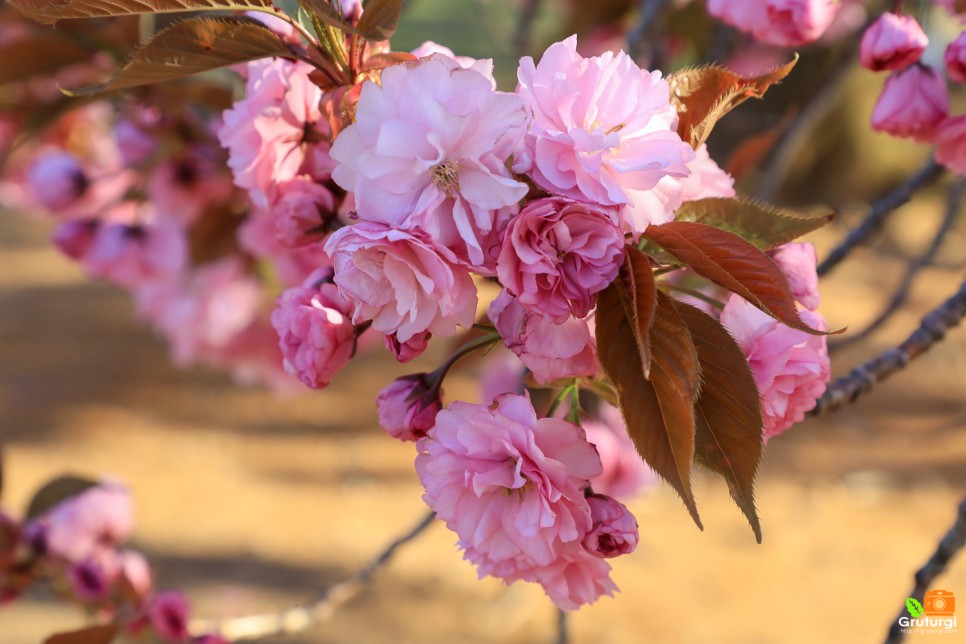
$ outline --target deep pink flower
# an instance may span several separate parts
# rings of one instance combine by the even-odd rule
[[[381,427],[392,437],[406,441],[415,441],[423,437],[434,424],[438,412],[442,409],[441,392],[428,378],[428,374],[414,374],[399,378],[380,391],[376,401],[377,413]]]
[[[131,498],[127,489],[119,485],[105,483],[89,489],[58,504],[42,517],[38,523],[42,528],[43,540],[47,553],[70,562],[80,562],[94,554],[100,546],[116,547],[129,537],[133,529],[133,511]]]
[[[790,47],[804,45],[815,41],[827,30],[843,4],[837,0],[708,0],[708,10],[711,15],[753,36],[759,41],[773,45]]]
[[[658,480],[657,476],[642,459],[628,433],[619,408],[602,402],[592,418],[585,419],[582,424],[588,439],[596,448],[602,463],[602,473],[590,481],[595,492],[621,499],[628,499],[657,484]]]
[[[618,589],[609,576],[611,567],[605,560],[592,554],[581,544],[568,543],[562,547],[556,560],[548,565],[522,571],[520,578],[527,581],[539,583],[556,606],[567,611],[576,611],[584,605],[593,603],[602,596],[612,596]]]
[[[435,425],[417,445],[416,470],[426,490],[424,499],[459,537],[459,546],[465,550],[465,558],[478,566],[480,574],[500,577],[509,582],[524,578],[552,586],[549,573],[541,576],[541,571],[588,555],[579,544],[593,527],[590,507],[584,495],[590,478],[600,473],[600,460],[579,426],[554,418],[538,419],[528,397],[508,394],[497,397],[492,406],[455,402],[438,414]],[[589,602],[610,589],[606,566],[593,572],[599,591],[578,597],[550,596],[561,606]]]
[[[966,115],[945,118],[938,127],[935,138],[936,143],[935,156],[936,161],[958,175],[966,176]]]
[[[488,313],[508,348],[518,356],[532,373],[537,383],[546,384],[559,379],[583,376],[593,376],[599,373],[600,367],[596,354],[596,346],[593,333],[587,320],[569,317],[563,324],[558,325],[541,316],[528,313],[524,306],[504,290],[490,305]]]
[[[548,47],[537,66],[529,56],[521,59],[518,92],[533,114],[533,123],[526,137],[524,155],[516,162],[516,169],[529,172],[536,183],[547,191],[576,200],[607,206],[623,206],[634,202],[633,192],[653,189],[664,176],[687,176],[686,164],[693,156],[691,149],[676,135],[677,113],[669,101],[669,88],[660,73],[642,70],[624,53],[608,53],[592,58],[584,58],[576,52],[576,36]]]
[[[721,321],[741,347],[747,358],[761,395],[765,440],[778,435],[794,424],[801,421],[825,390],[830,377],[830,367],[825,336],[810,335],[783,325],[737,295],[732,295],[721,314]],[[813,328],[825,328],[824,320],[815,312],[801,311],[802,319]]]
[[[909,15],[885,12],[865,31],[861,41],[860,54],[861,64],[868,69],[875,71],[904,69],[919,60],[922,53],[928,45],[928,38],[914,17]]]
[[[477,298],[476,288],[467,270],[456,264],[456,258],[448,250],[433,243],[424,232],[399,230],[377,223],[363,222],[339,230],[330,237],[325,247],[335,266],[335,281],[344,295],[355,305],[353,320],[356,324],[371,320],[373,328],[385,334],[395,334],[399,342],[403,343],[426,331],[438,336],[452,336],[458,325],[469,329],[474,320]]]
[[[75,260],[81,260],[91,246],[101,222],[95,218],[88,219],[70,219],[60,222],[55,229],[51,242],[66,256]]]
[[[321,242],[297,247],[284,246],[278,237],[277,219],[269,210],[256,210],[248,214],[236,233],[240,244],[244,250],[269,263],[283,286],[293,286],[300,285],[317,269],[328,262],[328,258],[323,251]]]
[[[278,239],[284,246],[295,247],[320,242],[328,232],[328,225],[335,216],[335,198],[331,191],[324,186],[306,176],[301,176],[278,185],[275,200],[271,207]]]
[[[279,336],[279,344],[285,359],[285,368],[288,373],[299,378],[306,386],[317,389],[326,387],[334,375],[346,365],[354,353],[356,344],[356,331],[351,319],[351,305],[343,298],[335,284],[325,283],[316,287],[308,286],[291,288],[281,293],[271,317],[272,324]]]
[[[623,258],[624,236],[615,221],[615,213],[566,199],[546,198],[530,202],[510,223],[505,234],[496,272],[504,288],[531,311],[554,321],[559,324],[571,317],[584,318],[595,305],[595,294],[607,287],[616,277]]]
[[[874,129],[899,137],[908,137],[921,142],[927,142],[931,140],[939,123],[948,115],[949,103],[947,86],[942,74],[934,68],[920,64],[915,64],[905,70],[894,72],[888,78],[873,111],[871,122]]]
[[[161,639],[172,642],[185,642],[189,637],[188,626],[191,610],[190,604],[185,596],[179,591],[162,591],[153,597],[148,608],[148,616],[152,627]]]
[[[602,558],[609,558],[631,553],[636,548],[639,538],[637,521],[632,513],[622,504],[609,496],[594,493],[587,498],[591,511],[593,526],[584,538],[583,545],[590,552]]]
[[[490,79],[475,69],[464,69],[453,58],[437,55],[414,62],[393,66],[382,72],[381,85],[366,82],[359,97],[355,123],[339,134],[332,148],[332,156],[339,164],[333,172],[334,181],[355,194],[357,211],[361,220],[386,224],[395,228],[421,229],[439,244],[450,249],[462,261],[482,272],[490,271],[494,260],[488,249],[498,243],[499,229],[529,189],[513,178],[506,165],[527,127],[527,114],[518,96],[495,91]]]
[[[792,293],[801,304],[811,311],[817,310],[820,304],[820,295],[818,289],[817,256],[814,244],[794,242],[782,245],[770,252],[771,257],[778,265],[788,280]]]
[[[91,602],[104,598],[108,593],[118,572],[118,563],[113,551],[108,550],[68,566],[67,572],[67,580],[75,596],[82,602]]]
[[[247,190],[254,204],[266,209],[274,198],[278,184],[305,173],[319,180],[326,178],[332,168],[327,148],[328,125],[320,110],[322,91],[308,79],[313,68],[305,63],[276,58],[268,58],[248,63],[248,78],[246,86],[246,96],[223,114],[223,124],[217,133],[221,143],[229,152],[229,165],[233,172],[236,185]]]
[[[431,334],[427,332],[424,332],[413,336],[405,342],[400,342],[395,334],[389,334],[384,336],[384,343],[386,347],[400,363],[406,363],[414,359],[423,353],[427,349]]]
[[[954,40],[948,46],[944,55],[946,67],[950,78],[957,82],[966,82],[966,31],[964,31]]]
[[[147,108],[140,108],[134,113],[137,119],[125,118],[117,122],[114,129],[114,134],[118,151],[124,164],[128,166],[138,165],[144,161],[154,152],[158,150],[158,141],[148,133],[139,121],[147,120],[156,126],[159,119],[158,111]]]

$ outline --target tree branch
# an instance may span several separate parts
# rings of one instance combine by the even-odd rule
[[[874,233],[879,230],[889,214],[910,200],[915,192],[940,177],[944,170],[930,157],[926,164],[903,183],[872,204],[869,212],[859,225],[835,248],[831,251],[826,259],[819,264],[817,271],[819,276],[825,275],[846,258],[853,249],[863,243]]]
[[[532,28],[541,4],[541,0],[523,0],[516,28],[513,37],[513,50],[518,58],[523,56],[529,51]]]
[[[196,620],[190,624],[190,632],[195,633],[215,633],[231,641],[256,639],[301,632],[318,623],[331,618],[339,608],[360,593],[371,580],[375,573],[389,562],[398,549],[422,534],[435,518],[435,512],[430,512],[410,530],[393,541],[370,562],[347,579],[328,588],[312,603],[303,607],[296,607],[277,613],[272,613],[235,618],[220,622]]]
[[[639,0],[639,5],[638,18],[633,28],[628,33],[627,39],[628,53],[635,61],[640,60],[641,48],[644,41],[651,29],[659,13],[664,7],[668,0]]]
[[[880,314],[862,330],[837,342],[828,344],[830,351],[839,349],[869,336],[891,318],[905,303],[916,277],[920,271],[931,264],[953,226],[960,211],[964,194],[966,190],[966,182],[958,181],[950,187],[948,195],[946,213],[930,244],[924,252],[910,263],[900,284],[895,291],[890,302]]]
[[[826,412],[833,411],[854,402],[861,396],[869,392],[873,387],[907,366],[911,361],[927,351],[944,338],[947,332],[958,325],[966,315],[966,281],[964,281],[956,293],[939,307],[922,318],[919,328],[914,332],[899,346],[888,350],[871,360],[857,367],[850,373],[830,385],[809,415],[820,415]]]
[[[915,573],[915,585],[909,596],[914,598],[921,603],[925,594],[936,578],[944,572],[950,561],[966,544],[966,498],[959,505],[957,518],[954,524],[947,534],[943,537],[934,553],[922,568]],[[886,644],[897,644],[903,640],[904,634],[898,620],[907,613],[903,609],[891,626],[887,635]]]
[[[569,644],[570,640],[569,629],[569,614],[565,611],[558,608],[557,611],[557,635],[556,644]]]

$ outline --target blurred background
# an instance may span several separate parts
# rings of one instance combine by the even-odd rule
[[[22,509],[37,486],[63,472],[117,477],[133,489],[138,523],[134,542],[155,564],[159,585],[184,588],[201,617],[225,618],[305,603],[351,573],[426,513],[413,465],[414,447],[387,438],[375,422],[374,396],[392,377],[433,368],[448,349],[440,342],[412,365],[397,365],[388,353],[376,350],[355,360],[328,390],[280,396],[258,389],[239,389],[227,375],[199,368],[180,370],[170,365],[164,345],[135,319],[130,298],[115,287],[91,281],[50,246],[45,222],[3,212],[0,221],[0,434],[4,446],[3,505]],[[857,404],[828,416],[810,419],[769,444],[756,488],[765,541],[759,546],[721,481],[696,471],[695,489],[706,528],[699,533],[671,489],[662,486],[629,504],[641,524],[641,542],[636,554],[616,560],[614,577],[622,592],[572,616],[574,643],[676,642],[686,643],[853,642],[881,641],[913,584],[913,576],[951,525],[966,485],[966,329],[958,329],[941,345]],[[866,122],[883,79],[854,66],[836,73],[837,45],[819,47],[766,102],[740,107],[711,138],[712,154],[723,166],[747,134],[788,131],[787,105],[815,95],[837,73],[839,86],[793,142],[786,171],[762,181],[763,160],[743,174],[738,192],[755,195],[768,181],[777,202],[800,207],[820,200],[840,213],[836,223],[810,237],[823,257],[865,213],[869,202],[904,180],[927,160],[928,148],[871,132]],[[556,611],[538,588],[478,579],[455,548],[455,535],[436,524],[398,556],[361,595],[315,629],[282,642],[553,642]],[[951,178],[942,178],[893,215],[874,248],[859,248],[822,285],[822,312],[834,327],[862,328],[880,312],[912,259],[928,245],[943,216]],[[393,48],[406,51],[430,38],[468,56],[495,58],[501,85],[512,89],[519,5],[498,1],[410,0]],[[931,265],[920,274],[907,305],[868,340],[834,352],[835,375],[902,341],[928,312],[957,289],[966,268],[966,232],[959,218]],[[41,594],[0,610],[0,643],[27,644],[84,622],[76,610]],[[535,19],[526,50],[535,52],[579,23],[583,5],[544,1]],[[966,559],[959,557],[936,585],[966,598]],[[476,397],[474,372],[467,368],[447,383],[448,399]],[[937,18],[932,29],[957,31]]]

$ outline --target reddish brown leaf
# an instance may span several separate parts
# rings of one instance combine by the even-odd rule
[[[694,419],[693,406],[699,383],[699,366],[697,354],[686,327],[667,296],[659,292],[656,298],[658,302],[650,329],[652,364],[650,379],[645,377],[636,333],[637,327],[627,314],[618,292],[620,280],[599,294],[596,318],[596,332],[599,356],[605,372],[617,391],[619,404],[630,434],[640,454],[680,495],[696,524],[702,528],[690,484],[690,470],[694,452]]]
[[[376,40],[388,40],[395,31],[403,9],[403,0],[370,0],[366,5],[358,24],[358,30],[368,38]]]
[[[219,10],[224,11],[235,11],[258,10],[274,12],[271,0],[10,0],[10,4],[20,10],[25,16],[46,24],[51,24],[60,19],[100,17],[145,14],[172,13]]]
[[[762,540],[760,523],[754,502],[754,481],[761,458],[763,425],[759,394],[747,360],[737,343],[719,322],[694,307],[675,300],[675,306],[691,333],[701,366],[702,386],[695,408],[696,422],[695,461],[726,479],[732,497],[748,520],[759,544]]]
[[[651,366],[650,327],[657,304],[656,293],[656,285],[650,260],[648,256],[633,246],[628,245],[625,249],[626,257],[620,272],[620,279],[617,283],[619,295],[627,316],[636,329],[634,334],[640,356],[645,377],[649,376]]]
[[[108,625],[94,626],[74,631],[55,634],[47,638],[43,644],[110,644],[120,632],[120,627],[112,624]]]
[[[35,494],[28,506],[26,518],[31,519],[43,514],[63,501],[98,485],[96,481],[77,476],[65,475],[54,479],[42,486]]]
[[[746,78],[720,66],[706,66],[681,69],[668,77],[672,101],[679,113],[678,134],[696,149],[705,142],[717,121],[740,104],[751,98],[762,98],[769,88],[783,79],[791,72],[798,60],[797,56],[792,61],[758,76]]]
[[[0,47],[0,84],[27,79],[34,75],[52,73],[68,65],[83,62],[91,56],[91,52],[59,34],[53,33],[38,33]]]
[[[733,234],[705,224],[675,221],[658,226],[649,226],[644,234],[700,275],[746,299],[765,312],[789,326],[811,334],[822,335],[826,332],[813,329],[803,322],[799,315],[786,278],[774,261],[763,252],[750,243]]]
[[[675,215],[675,220],[705,224],[735,234],[763,250],[769,250],[786,243],[824,226],[834,220],[835,214],[825,209],[806,214],[781,210],[772,206],[746,199],[726,198],[712,198],[684,203]]]

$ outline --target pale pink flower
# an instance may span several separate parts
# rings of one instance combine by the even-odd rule
[[[155,280],[139,285],[135,295],[139,315],[167,340],[172,361],[181,366],[208,359],[224,350],[257,319],[263,298],[263,288],[238,256],[229,256],[166,280]]]
[[[492,59],[475,59],[471,57],[461,56],[457,56],[450,48],[431,41],[425,41],[410,53],[418,58],[427,58],[437,54],[445,56],[454,60],[464,69],[473,69],[479,72],[493,81],[495,90],[495,81],[493,78],[493,69],[494,67]]]
[[[408,232],[377,223],[362,222],[340,229],[329,238],[324,250],[332,257],[335,269],[335,280],[343,294],[355,307],[353,323],[360,324],[371,319],[373,328],[385,334],[395,334],[399,343],[405,343],[415,336],[427,331],[435,335],[452,336],[459,325],[468,328],[473,324],[477,300],[476,288],[467,270],[456,264],[456,257],[446,249],[435,244],[426,234],[419,231]]]
[[[148,607],[148,616],[152,627],[159,637],[165,641],[178,642],[185,642],[189,639],[188,623],[191,611],[190,604],[187,599],[180,591],[161,591],[153,597]]]
[[[190,225],[197,221],[209,205],[226,202],[231,196],[233,189],[231,180],[224,170],[224,166],[219,167],[195,150],[179,158],[168,159],[155,166],[148,176],[146,187],[147,195],[160,216],[169,217]]]
[[[861,41],[860,54],[861,64],[868,69],[875,71],[904,69],[919,60],[928,43],[928,38],[914,17],[910,15],[885,12],[864,33]]]
[[[326,387],[337,372],[347,364],[355,352],[356,340],[356,330],[350,318],[351,306],[342,296],[334,283],[323,283],[316,287],[306,286],[288,289],[281,294],[271,317],[272,324],[279,336],[279,344],[285,359],[284,365],[287,372],[299,378],[306,386],[317,389]]]
[[[27,182],[33,196],[40,205],[56,214],[60,214],[78,201],[87,190],[90,184],[90,179],[78,159],[73,155],[60,150],[52,150],[38,156],[27,170]]]
[[[584,58],[576,52],[576,36],[550,46],[536,65],[531,57],[522,58],[518,74],[518,92],[533,114],[533,123],[526,137],[524,153],[514,168],[529,173],[537,185],[552,193],[576,200],[607,206],[633,205],[632,192],[653,189],[664,176],[687,176],[686,164],[693,156],[691,149],[676,135],[677,113],[669,102],[669,89],[660,72],[643,71],[624,53],[606,53],[598,57]]]
[[[302,284],[316,269],[329,263],[328,258],[322,249],[322,243],[317,243],[295,247],[285,246],[279,241],[276,217],[268,210],[257,210],[250,212],[237,231],[237,236],[242,249],[270,263],[280,282],[285,286],[294,286]]]
[[[615,213],[562,198],[547,198],[532,201],[512,219],[506,231],[496,273],[505,289],[530,311],[561,324],[571,316],[584,318],[595,305],[595,295],[614,280],[623,261],[624,236],[615,221]]]
[[[936,145],[935,154],[935,160],[959,176],[966,176],[966,115],[945,118],[939,125],[935,138]]]
[[[569,318],[560,326],[541,316],[531,314],[514,298],[504,290],[490,305],[488,315],[495,325],[507,347],[517,355],[531,372],[538,383],[545,384],[564,378],[598,375],[600,369],[593,332],[587,319]]]
[[[702,144],[695,152],[695,158],[688,163],[689,175],[678,180],[682,185],[682,193],[681,198],[683,202],[694,201],[709,198],[729,198],[735,196],[734,179],[710,157],[706,144]]]
[[[765,442],[802,420],[823,393],[830,378],[830,365],[825,336],[811,335],[785,326],[737,295],[732,295],[721,314],[721,321],[735,339],[746,355],[761,396],[764,425]],[[824,320],[816,313],[802,310],[801,317],[810,327],[822,329],[826,327]]]
[[[631,553],[635,550],[639,539],[637,520],[627,507],[609,496],[596,493],[587,498],[591,511],[593,526],[584,538],[583,545],[591,553],[603,558],[609,558]]]
[[[120,574],[127,586],[140,598],[147,597],[153,585],[153,574],[149,563],[144,555],[134,550],[123,550],[117,552],[118,564],[120,568]]]
[[[298,46],[302,45],[302,39],[299,33],[292,24],[273,15],[260,11],[247,11],[243,14],[248,18],[258,21],[280,36],[287,44]]]
[[[386,347],[400,363],[406,363],[414,359],[423,353],[427,349],[431,334],[427,332],[424,332],[413,336],[405,342],[400,342],[395,334],[388,334],[384,336],[384,343]]]
[[[223,114],[223,124],[217,133],[221,143],[229,152],[228,164],[233,172],[236,185],[246,190],[257,207],[266,208],[274,198],[278,184],[306,173],[317,179],[325,179],[332,167],[327,148],[328,125],[320,110],[322,91],[308,78],[313,69],[309,64],[276,58],[268,58],[248,63],[248,78],[246,86],[246,96]]]
[[[356,121],[338,136],[332,148],[332,158],[339,163],[332,175],[337,184],[354,193],[360,219],[406,229],[421,229],[439,244],[450,249],[462,262],[483,272],[491,271],[494,259],[488,251],[498,243],[499,230],[528,191],[527,186],[513,178],[506,163],[524,135],[528,116],[518,96],[495,91],[489,78],[474,69],[464,69],[454,60],[441,54],[391,67],[382,72],[381,85],[365,83],[356,109]]]
[[[957,82],[966,82],[966,31],[964,31],[954,40],[949,44],[945,52],[944,57],[947,71],[951,79]]]
[[[787,47],[804,45],[813,42],[825,33],[843,4],[838,0],[708,0],[708,10],[711,15],[753,36],[759,41],[774,45]]]
[[[437,414],[442,408],[441,391],[424,372],[402,377],[397,379],[378,394],[376,405],[380,425],[391,437],[406,441],[415,441],[425,436],[427,431],[434,425]]]
[[[80,562],[94,555],[100,547],[115,547],[128,539],[133,529],[133,506],[129,491],[120,485],[104,483],[71,497],[55,506],[38,520],[42,529],[43,541],[47,553],[70,562]]]
[[[456,401],[437,415],[435,425],[417,445],[416,470],[426,491],[424,499],[459,538],[459,546],[465,550],[465,558],[478,566],[480,575],[497,576],[509,582],[519,579],[538,581],[550,590],[561,585],[560,575],[544,569],[567,566],[589,555],[580,544],[593,527],[590,507],[584,495],[591,478],[600,472],[600,460],[580,427],[556,418],[538,419],[528,397],[508,394],[497,397],[491,407]],[[594,591],[573,598],[573,593],[551,593],[552,600],[568,608],[590,602],[611,589],[606,567],[592,571]]]
[[[606,403],[601,403],[599,409],[582,423],[589,442],[595,446],[602,462],[602,473],[591,480],[595,492],[622,499],[628,499],[657,484],[658,477],[642,459],[629,435],[619,409]]]
[[[500,395],[507,393],[514,393],[518,394],[524,392],[524,382],[525,368],[521,361],[515,355],[508,351],[496,348],[488,354],[480,368],[481,372],[478,378],[480,395],[478,400],[485,404],[490,404]]]
[[[782,245],[770,252],[771,257],[778,265],[786,277],[793,295],[804,307],[812,311],[817,310],[820,304],[820,295],[818,290],[817,257],[814,245],[810,243],[793,242]]]
[[[611,568],[605,560],[592,554],[581,544],[567,544],[562,547],[556,560],[550,564],[522,572],[519,578],[540,584],[548,596],[561,610],[574,611],[594,602],[602,596],[612,596],[618,589],[609,576]]]
[[[306,176],[301,176],[278,185],[275,200],[271,207],[275,222],[276,235],[282,244],[289,247],[297,247],[322,241],[329,230],[329,225],[335,218],[335,197],[329,189]]]
[[[922,142],[931,141],[939,124],[949,113],[949,102],[947,86],[942,74],[934,68],[920,64],[915,64],[907,69],[892,73],[887,80],[872,113],[871,125],[874,129],[899,137],[907,137]]]

